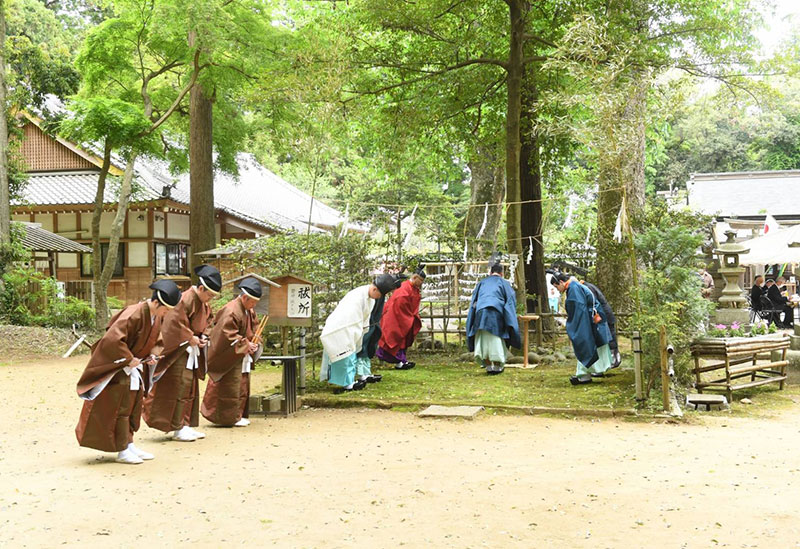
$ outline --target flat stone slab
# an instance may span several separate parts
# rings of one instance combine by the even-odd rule
[[[452,417],[472,419],[480,412],[484,410],[484,407],[480,406],[450,406],[432,405],[427,408],[419,412],[418,417],[424,417],[445,418]]]
[[[720,410],[724,408],[728,405],[727,399],[724,395],[712,394],[689,394],[686,398],[688,407],[692,409],[704,411],[716,410]]]

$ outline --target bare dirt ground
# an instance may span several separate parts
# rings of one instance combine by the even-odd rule
[[[0,397],[4,408],[0,425],[0,547],[89,546],[147,548],[191,544],[197,547],[545,547],[586,548],[621,547],[800,547],[800,425],[797,405],[773,419],[708,418],[700,425],[676,425],[513,416],[485,416],[473,421],[423,420],[412,414],[386,411],[304,410],[291,419],[255,418],[248,429],[220,429],[201,424],[209,438],[191,443],[170,442],[161,433],[145,427],[137,435],[137,445],[156,454],[156,460],[135,466],[115,464],[113,456],[78,447],[73,432],[81,404],[73,388],[87,357],[0,366]]]

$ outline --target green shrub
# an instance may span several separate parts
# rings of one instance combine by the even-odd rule
[[[2,277],[4,284],[0,296],[0,318],[9,323],[19,325],[30,325],[52,327],[70,327],[74,322],[87,327],[94,323],[94,311],[89,303],[70,296],[60,297],[57,281],[32,268],[18,265],[5,272]]]

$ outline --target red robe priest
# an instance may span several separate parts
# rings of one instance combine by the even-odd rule
[[[381,320],[381,330],[382,334],[376,354],[379,359],[396,365],[395,369],[409,369],[414,367],[415,363],[407,360],[406,351],[413,343],[421,327],[421,320],[419,314],[419,309],[421,298],[420,289],[425,278],[425,271],[420,267],[415,273],[396,290],[387,301]]]

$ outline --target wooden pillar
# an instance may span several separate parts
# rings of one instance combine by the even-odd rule
[[[661,369],[662,391],[662,399],[663,409],[666,411],[670,411],[669,385],[668,364],[667,341],[666,328],[662,325],[660,329],[659,340]]]

